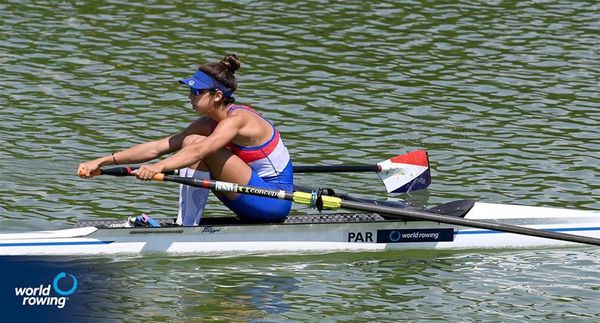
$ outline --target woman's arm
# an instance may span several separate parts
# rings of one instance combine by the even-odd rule
[[[203,159],[205,156],[210,155],[225,147],[230,142],[233,140],[245,123],[242,117],[234,116],[221,121],[212,133],[202,141],[186,147],[180,150],[176,154],[157,163],[152,165],[142,165],[135,173],[139,179],[150,180],[156,173],[183,168],[194,164]]]
[[[186,136],[196,133],[209,133],[206,128],[211,126],[205,118],[201,118],[188,126],[181,132],[177,134],[157,140],[139,144],[127,149],[89,161],[80,164],[77,173],[80,177],[87,178],[91,177],[91,173],[103,166],[109,165],[122,164],[143,163],[154,159],[177,150],[181,149],[182,143]]]

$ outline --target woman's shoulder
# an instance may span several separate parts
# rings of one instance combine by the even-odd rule
[[[227,114],[230,115],[238,111],[246,111],[251,112],[256,114],[260,114],[258,112],[248,105],[238,104],[231,104],[227,109]]]

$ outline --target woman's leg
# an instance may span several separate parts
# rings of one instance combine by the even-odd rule
[[[230,151],[226,149],[221,149],[210,156],[206,156],[203,160],[189,167],[197,171],[209,171],[212,179],[246,185],[256,186],[274,189],[283,189],[258,177],[248,165]],[[227,206],[239,216],[245,219],[253,221],[271,222],[282,221],[290,210],[292,202],[229,192],[214,192],[217,197]],[[187,136],[184,145],[196,143],[200,140],[204,140],[205,137],[199,135]],[[289,191],[293,189],[291,184],[284,188]],[[193,191],[198,188],[187,187],[188,192]]]
[[[176,222],[178,225],[187,226],[196,226],[200,223],[208,198],[209,190],[202,188],[180,184],[180,187],[178,216]],[[200,179],[210,179],[210,173],[202,161],[186,168],[180,169],[179,176]],[[186,147],[204,139],[204,136],[192,135],[185,138],[182,143],[182,147]]]
[[[197,163],[188,167],[189,168],[198,171],[205,171],[210,172],[210,176],[212,179],[246,185],[250,179],[252,172],[251,168],[236,155],[226,149],[220,149],[219,151],[205,158]],[[199,135],[190,135],[185,138],[183,142],[182,147],[198,143],[206,138],[206,137]],[[235,199],[238,195],[237,193],[225,192],[221,194],[231,200]]]
[[[197,226],[202,218],[203,212],[206,205],[209,193],[209,190],[205,189],[181,184],[180,187],[178,216],[176,223],[183,226]],[[190,168],[183,168],[185,169],[180,169],[179,176],[201,179],[210,179],[210,174],[206,171],[195,170]]]

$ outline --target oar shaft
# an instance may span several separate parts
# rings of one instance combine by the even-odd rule
[[[247,186],[234,183],[218,181],[206,179],[200,179],[160,174],[154,175],[154,180],[174,182],[191,186],[204,188],[222,192],[229,192],[254,195],[265,197],[282,199],[293,200],[293,193],[289,193],[284,190],[277,190]]]
[[[296,173],[314,173],[337,172],[378,172],[382,169],[377,165],[330,165],[301,165],[297,166],[293,166],[293,171]],[[131,175],[131,172],[138,169],[138,166],[119,166],[121,167],[116,167],[101,169],[99,173],[95,173],[94,175],[126,176]],[[177,174],[177,171],[169,171],[164,174]]]
[[[378,165],[300,165],[298,166],[293,166],[294,173],[315,173],[338,172],[377,172],[382,171]]]
[[[301,192],[288,192],[284,190],[278,190],[263,188],[248,186],[234,183],[210,180],[208,179],[201,179],[182,177],[170,175],[158,174],[152,179],[159,181],[168,181],[223,192],[230,192],[242,194],[246,194],[292,201],[296,203],[307,205],[313,205],[317,196],[311,193]],[[337,197],[323,196],[323,209],[338,209],[342,200]]]

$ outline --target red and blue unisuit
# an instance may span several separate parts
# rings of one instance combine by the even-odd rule
[[[274,133],[268,141],[258,146],[244,146],[230,143],[225,147],[251,167],[252,173],[251,177],[247,185],[257,187],[280,190],[291,192],[293,188],[293,169],[289,152],[276,129],[271,123],[250,107],[241,105],[233,105],[228,108],[227,115],[238,109],[242,109],[256,114],[271,124]],[[291,201],[281,200],[244,194],[239,194],[234,200],[230,200],[226,197],[218,195],[221,202],[243,219],[254,221],[283,221],[291,209]],[[217,122],[213,122],[212,130],[216,128]]]

